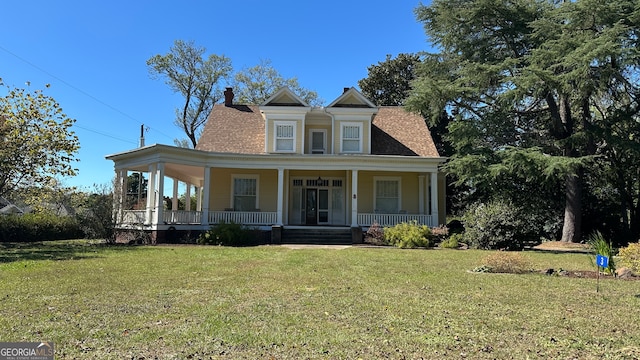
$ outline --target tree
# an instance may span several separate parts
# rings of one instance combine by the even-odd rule
[[[640,57],[635,49],[638,44],[639,5],[631,0],[625,0],[613,3],[603,0],[583,0],[568,2],[518,0],[507,2],[488,0],[434,0],[430,6],[419,6],[416,10],[417,18],[424,23],[426,34],[441,52],[429,55],[419,67],[412,95],[408,102],[411,108],[430,113],[432,122],[438,122],[445,110],[449,115],[449,137],[457,150],[447,168],[458,176],[459,182],[496,190],[492,185],[499,178],[527,179],[531,181],[541,181],[544,186],[563,180],[565,199],[562,232],[562,241],[581,241],[582,200],[585,172],[594,168],[594,155],[607,145],[601,133],[608,121],[617,123],[620,112],[637,120],[638,104],[637,68]]]
[[[318,98],[318,94],[314,91],[308,90],[299,85],[297,78],[293,78],[285,79],[271,64],[271,60],[262,60],[259,64],[253,67],[245,69],[235,74],[234,81],[235,95],[238,103],[247,104],[260,104],[264,102],[280,88],[287,87],[307,103],[313,106],[318,106],[322,104],[322,100]]]
[[[229,75],[232,70],[231,60],[223,56],[212,54],[205,59],[203,57],[206,49],[202,47],[196,47],[193,42],[185,42],[181,40],[176,40],[168,53],[164,55],[156,55],[147,60],[147,66],[152,77],[163,78],[172,90],[181,94],[185,100],[184,105],[176,110],[175,126],[182,128],[195,149],[202,128],[213,106],[222,96],[222,88],[218,85],[219,81]]]
[[[78,171],[73,166],[75,155],[79,148],[79,139],[71,129],[75,121],[67,116],[57,102],[51,97],[46,95],[40,90],[31,91],[6,86],[7,94],[0,98],[0,197],[12,191],[30,188],[43,188],[54,182],[57,176],[73,176]],[[4,83],[0,80],[0,86],[5,87]]]
[[[394,60],[390,55],[386,55],[386,60],[377,64],[368,67],[368,76],[358,81],[358,85],[361,90],[363,95],[379,106],[402,106],[409,94],[411,89],[411,82],[415,76],[415,66],[420,63],[420,55],[400,53]]]

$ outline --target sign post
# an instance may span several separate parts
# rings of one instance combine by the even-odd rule
[[[596,292],[599,292],[599,281],[600,267],[604,268],[603,269],[608,267],[608,263],[609,259],[607,256],[603,256],[603,255],[598,254],[596,255],[597,275],[597,283]]]

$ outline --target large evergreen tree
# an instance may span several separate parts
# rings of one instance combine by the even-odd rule
[[[449,136],[457,151],[447,167],[459,180],[481,190],[505,193],[495,185],[506,186],[516,195],[523,186],[550,196],[550,187],[562,186],[564,193],[562,240],[574,242],[581,240],[581,223],[583,191],[586,173],[595,168],[594,156],[606,152],[611,145],[606,139],[611,125],[623,123],[637,128],[638,110],[638,68],[640,56],[637,52],[640,8],[636,1],[579,0],[571,2],[516,0],[507,2],[496,0],[434,0],[431,5],[416,8],[417,18],[424,23],[426,34],[440,52],[427,56],[418,70],[413,92],[408,102],[410,108],[431,114],[431,122],[448,121]],[[627,149],[637,146],[637,140],[617,143]],[[451,116],[442,117],[443,110]]]

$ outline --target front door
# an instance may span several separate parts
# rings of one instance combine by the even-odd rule
[[[308,225],[327,224],[329,221],[329,193],[328,189],[307,188],[305,193],[306,201],[305,199],[306,208],[305,206],[306,219],[305,224]]]
[[[306,220],[305,224],[310,225],[317,225],[317,195],[318,189],[306,189]]]

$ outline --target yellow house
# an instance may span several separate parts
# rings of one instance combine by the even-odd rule
[[[360,242],[362,231],[375,222],[383,226],[409,221],[434,226],[445,223],[445,193],[444,178],[437,169],[446,160],[439,156],[424,119],[399,107],[377,107],[354,88],[345,88],[343,93],[326,107],[312,107],[287,88],[281,89],[261,105],[241,105],[233,103],[233,90],[227,87],[224,103],[214,105],[195,150],[157,144],[107,156],[114,163],[119,192],[115,199],[124,199],[127,175],[132,172],[147,173],[146,209],[128,210],[120,206],[117,215],[117,226],[122,229],[142,229],[151,233],[156,241],[169,241],[171,236],[186,231],[202,231],[222,221],[240,223],[271,232],[272,242],[285,241],[288,230],[328,228],[349,233],[352,242]],[[186,209],[190,209],[191,188],[197,195],[196,211],[178,209],[178,187],[180,183],[186,184]],[[173,189],[165,189],[165,178],[172,178]],[[165,206],[165,197],[172,198],[171,206]]]

